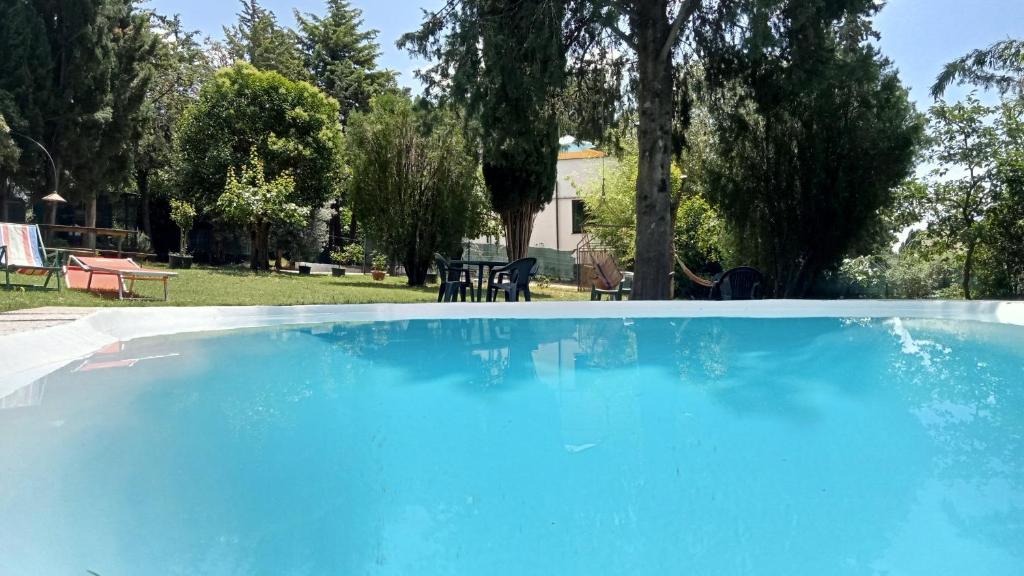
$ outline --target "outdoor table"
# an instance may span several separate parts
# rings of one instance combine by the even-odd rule
[[[491,270],[495,268],[507,265],[507,261],[468,260],[452,260],[449,265],[456,266],[462,266],[470,268],[476,267],[478,272],[477,276],[476,299],[477,302],[482,301],[482,295],[484,272],[485,267],[489,275]]]

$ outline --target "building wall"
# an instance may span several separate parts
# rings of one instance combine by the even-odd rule
[[[584,235],[573,232],[573,203],[589,186],[599,186],[605,172],[613,167],[615,160],[610,158],[559,159],[557,166],[558,175],[553,199],[536,217],[530,243],[531,247],[543,247],[567,252],[575,250]],[[485,243],[486,239],[478,239],[473,242]]]

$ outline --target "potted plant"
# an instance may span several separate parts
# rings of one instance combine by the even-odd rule
[[[332,269],[332,275],[337,277],[344,276],[346,272],[345,265],[351,265],[362,262],[363,258],[363,251],[362,246],[354,243],[347,246],[343,249],[339,249],[332,251],[330,256],[331,260],[335,265]]]
[[[373,257],[371,273],[372,277],[375,281],[383,281],[387,275],[386,272],[388,261],[386,256],[382,254],[378,254]]]
[[[171,202],[171,218],[179,228],[181,233],[180,240],[179,253],[169,253],[169,264],[171,268],[180,269],[191,269],[193,257],[189,254],[188,245],[188,235],[193,226],[196,215],[196,210],[192,205],[184,201],[173,199]]]

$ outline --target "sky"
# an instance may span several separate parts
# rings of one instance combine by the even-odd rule
[[[911,96],[922,110],[932,104],[927,90],[944,64],[970,51],[1009,37],[1024,37],[1024,0],[890,0],[876,19],[875,26],[882,36],[880,43],[881,50],[896,66],[904,83],[911,88]],[[416,29],[422,19],[422,10],[439,8],[445,0],[352,0],[353,6],[362,9],[366,26],[380,31],[379,40],[383,52],[381,62],[383,66],[400,72],[401,84],[417,89],[413,71],[424,64],[395,47],[396,40],[404,33]],[[164,14],[180,13],[186,26],[217,38],[223,37],[222,28],[235,22],[239,4],[231,0],[150,0],[149,6]],[[294,23],[293,8],[303,12],[324,13],[324,0],[263,0],[261,4],[275,12],[280,22],[289,26]],[[965,91],[957,90],[950,93],[953,98],[963,95]]]

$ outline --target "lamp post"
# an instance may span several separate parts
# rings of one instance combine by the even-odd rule
[[[59,187],[59,176],[53,159],[50,153],[41,143],[26,135],[13,131],[8,132],[13,135],[19,136],[32,143],[42,150],[48,159],[51,166],[53,178],[53,192],[41,199],[47,204],[47,210],[46,223],[50,225],[55,225],[57,205],[68,202],[58,193]]]

